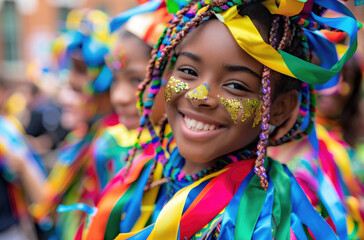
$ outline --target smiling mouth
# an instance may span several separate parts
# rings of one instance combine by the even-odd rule
[[[188,116],[183,115],[183,118],[185,122],[187,127],[192,130],[195,131],[210,131],[215,130],[219,128],[219,126],[209,123],[205,123],[198,120],[187,117]]]

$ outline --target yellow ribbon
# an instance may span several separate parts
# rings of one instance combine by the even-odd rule
[[[269,10],[271,14],[278,14],[286,16],[291,16],[298,15],[302,10],[306,1],[290,0],[281,0],[276,2],[276,0],[270,0],[268,1],[263,1],[262,4]],[[277,5],[278,2],[278,7]]]
[[[211,174],[184,188],[177,192],[173,198],[164,206],[157,219],[154,227],[147,240],[172,239],[178,239],[178,235],[180,222],[185,202],[189,193],[193,188],[197,186],[203,182],[220,174],[228,170],[228,168],[225,168],[217,172]],[[122,233],[117,236],[116,240],[122,240],[127,239],[135,235],[138,232],[134,232],[130,233]]]
[[[264,65],[276,71],[289,76],[296,78],[286,65],[280,53],[273,48],[273,47],[266,43],[264,41],[260,34],[251,20],[248,16],[241,16],[238,14],[237,7],[233,6],[222,14],[216,14],[217,18],[225,24],[229,29],[235,39],[241,48],[250,55],[258,61]]]
[[[157,219],[154,227],[151,233],[148,238],[148,240],[167,239],[178,239],[178,235],[180,222],[185,202],[189,193],[192,189],[196,187],[203,182],[220,174],[229,169],[224,167],[224,169],[209,175],[203,178],[191,185],[182,189],[176,193],[174,197],[168,202],[162,210]]]
[[[120,123],[114,126],[109,127],[104,131],[110,133],[115,139],[116,140],[118,145],[124,147],[128,147],[133,146],[138,135],[138,133],[137,129],[134,129],[128,130],[125,125],[124,125]],[[151,137],[149,132],[147,129],[143,129],[142,133],[140,137],[140,142],[145,143],[151,140]],[[156,131],[158,134],[159,130],[157,127]]]

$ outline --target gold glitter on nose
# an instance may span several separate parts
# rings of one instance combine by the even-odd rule
[[[179,80],[173,76],[171,76],[171,77],[168,81],[165,90],[165,100],[166,102],[171,100],[171,97],[173,93],[178,93],[182,91],[183,90],[189,90],[190,88],[188,84],[184,82]]]
[[[260,110],[261,102],[257,98],[249,99],[242,98],[238,99],[231,99],[229,98],[225,99],[222,97],[220,97],[220,101],[224,106],[228,112],[235,124],[236,123],[237,123],[238,116],[241,109],[243,109],[243,112],[241,121],[244,122],[254,114],[255,114],[254,122],[253,123],[253,127],[254,127],[260,122],[261,118],[261,108]]]
[[[201,84],[194,89],[189,91],[188,93],[188,97],[192,100],[207,100],[207,96],[210,89],[208,85],[209,84]]]

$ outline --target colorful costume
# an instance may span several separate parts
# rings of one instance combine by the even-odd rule
[[[157,239],[309,239],[313,237],[317,239],[347,239],[346,223],[335,233],[332,229],[312,206],[290,171],[279,163],[266,157],[266,146],[282,144],[291,140],[301,138],[312,129],[315,104],[312,85],[325,83],[334,76],[355,51],[357,27],[357,22],[351,13],[342,5],[335,1],[280,1],[261,1],[277,20],[282,15],[286,22],[292,21],[298,35],[307,51],[310,43],[315,42],[311,49],[321,57],[322,66],[317,66],[286,52],[273,42],[272,46],[264,42],[249,16],[239,16],[238,11],[248,5],[250,1],[231,0],[214,3],[207,1],[193,2],[180,12],[162,36],[156,47],[148,78],[152,85],[148,97],[144,102],[142,97],[145,88],[141,87],[139,103],[143,110],[140,129],[147,125],[153,138],[151,143],[145,146],[144,151],[131,160],[111,181],[104,190],[97,205],[98,210],[84,233],[88,239]],[[162,84],[162,75],[170,59],[173,65],[174,48],[185,35],[197,28],[200,23],[207,20],[213,15],[226,25],[242,49],[264,65],[262,81],[262,116],[260,140],[256,149],[244,149],[222,157],[210,168],[191,175],[186,175],[182,170],[185,161],[178,151],[171,133],[166,136],[168,143],[161,145],[150,120],[150,112],[154,102],[154,98]],[[284,136],[278,139],[269,136],[269,103],[270,93],[269,68],[302,81],[299,98],[300,102],[300,110],[293,128]],[[335,61],[332,45],[318,35],[316,29],[327,29],[336,28],[348,32],[351,38],[349,50],[339,62]],[[330,8],[347,16],[346,18],[331,20],[316,15],[325,8]],[[184,84],[174,85],[176,93],[188,90]],[[342,211],[342,206],[340,201],[333,211]],[[318,49],[321,43],[326,49]],[[198,96],[199,100],[203,101],[204,97]],[[187,96],[193,99],[197,96]],[[346,216],[339,213],[339,217]]]
[[[129,151],[134,145],[134,143],[138,136],[138,131],[135,129],[128,130],[121,122],[119,124],[105,130],[101,137],[96,140],[93,151],[93,160],[95,163],[102,189],[115,173],[119,171],[125,164],[125,160]],[[159,37],[166,25],[172,18],[165,8],[165,4],[159,1],[150,1],[150,2],[140,5],[116,16],[110,24],[111,30],[113,32],[121,28],[122,30],[130,33],[141,40],[151,48],[156,44]],[[121,42],[117,41],[112,47],[109,54],[105,57],[106,64],[113,71],[121,71],[127,66],[128,62],[127,56],[123,56],[123,47]],[[141,136],[143,144],[150,141],[150,135],[146,129]]]
[[[94,115],[86,124],[81,125],[67,136],[65,143],[60,152],[57,162],[51,172],[45,187],[45,195],[42,201],[33,207],[33,214],[38,221],[45,226],[51,224],[50,217],[55,215],[57,207],[61,204],[68,205],[58,210],[65,213],[57,214],[56,225],[56,237],[59,239],[72,239],[80,224],[85,214],[79,211],[66,212],[69,210],[69,205],[81,203],[93,206],[101,189],[100,184],[98,180],[96,168],[91,158],[94,141],[108,127],[116,125],[118,123],[116,114],[112,114],[105,116],[92,112]],[[92,100],[95,95],[102,93],[108,90],[111,84],[112,74],[110,69],[105,65],[104,56],[108,51],[112,40],[110,33],[108,22],[108,16],[101,11],[85,9],[83,10],[75,10],[70,13],[67,20],[68,32],[57,39],[55,45],[58,62],[60,68],[67,67],[73,53],[81,51],[82,57],[86,64],[89,80],[82,91],[88,95],[88,99]],[[91,103],[87,102],[84,107],[89,108],[95,106]],[[83,204],[70,207],[82,210]],[[88,109],[92,111],[96,109]]]
[[[2,193],[6,192],[6,194],[2,194],[1,199],[2,197],[1,203],[3,204],[7,202],[7,198],[10,202],[11,208],[6,208],[10,206],[2,205],[2,218],[9,210],[8,219],[2,219],[2,228],[6,225],[10,226],[13,224],[18,223],[24,219],[29,220],[30,213],[28,208],[29,202],[25,194],[25,191],[23,185],[18,177],[7,165],[7,161],[6,157],[7,153],[15,154],[17,156],[21,158],[25,161],[25,166],[35,173],[41,179],[45,179],[45,171],[40,158],[30,147],[25,137],[25,133],[20,124],[16,119],[10,116],[0,116],[0,173]],[[1,232],[5,230],[1,228]],[[3,187],[7,187],[4,190]]]

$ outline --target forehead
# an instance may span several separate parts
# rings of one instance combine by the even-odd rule
[[[142,40],[131,34],[126,35],[128,36],[124,36],[119,39],[117,44],[119,48],[117,48],[119,52],[115,54],[117,54],[124,55],[128,57],[129,61],[146,61],[149,59],[150,49]]]
[[[261,64],[248,54],[240,47],[227,27],[222,23],[216,19],[212,19],[202,24],[187,35],[176,49],[177,53],[183,52],[185,51],[194,53],[198,55],[202,58],[216,63],[219,62],[224,65],[242,65],[258,71],[260,72],[262,68]]]

